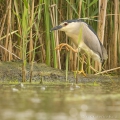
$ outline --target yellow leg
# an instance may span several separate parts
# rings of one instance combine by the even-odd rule
[[[72,71],[75,72],[75,74],[82,74],[86,77],[87,76],[83,69],[84,59],[84,55],[82,55],[82,60],[81,65],[82,63],[81,68],[81,70],[79,71]]]
[[[87,76],[85,72],[83,71],[85,70],[81,70],[79,71],[72,71],[76,74],[82,74],[86,77]]]
[[[82,64],[81,62],[82,66],[81,64],[81,70],[77,72],[79,73],[77,74],[83,74],[85,77],[86,75],[83,69],[84,59],[84,53],[82,56]]]

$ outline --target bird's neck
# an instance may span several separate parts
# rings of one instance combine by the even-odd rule
[[[78,46],[78,36],[77,35],[73,35],[69,33],[66,33],[67,36],[71,38],[72,42],[74,43],[77,48]]]

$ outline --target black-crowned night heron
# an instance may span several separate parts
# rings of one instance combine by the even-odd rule
[[[103,60],[106,60],[108,56],[106,50],[100,41],[98,37],[91,26],[90,26],[86,23],[81,20],[81,19],[78,19],[74,20],[67,20],[63,22],[59,25],[51,29],[51,31],[55,30],[64,31],[68,37],[72,38],[73,43],[75,44],[79,51],[83,50],[96,61],[101,62],[103,62]],[[58,48],[65,46],[66,46],[71,49],[71,48],[72,47],[67,44],[63,43],[64,44],[60,44]],[[72,49],[74,52],[77,51]]]

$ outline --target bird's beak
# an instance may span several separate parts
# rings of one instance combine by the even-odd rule
[[[57,26],[51,29],[51,31],[58,30],[62,28],[62,26],[60,25],[58,26]]]

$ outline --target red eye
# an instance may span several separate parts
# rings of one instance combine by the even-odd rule
[[[68,23],[64,23],[64,26],[68,25]]]

